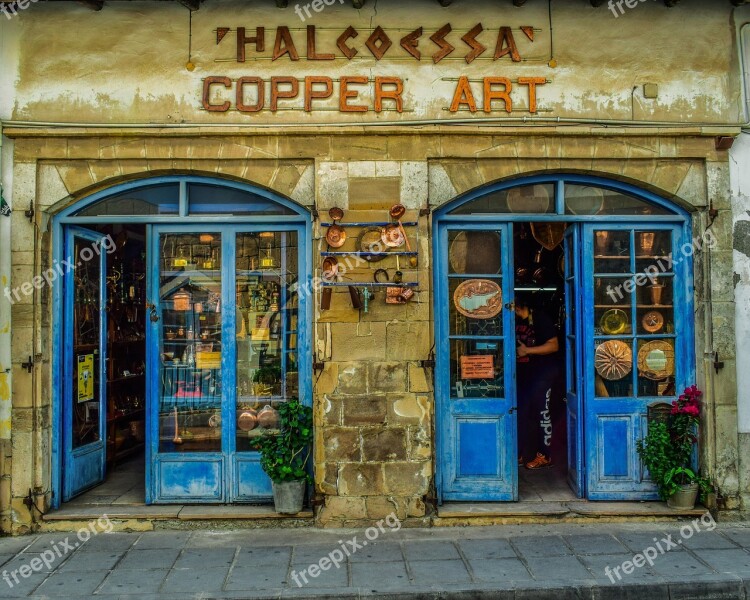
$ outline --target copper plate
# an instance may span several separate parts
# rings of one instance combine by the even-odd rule
[[[502,290],[496,282],[484,279],[473,279],[462,282],[454,291],[453,300],[457,311],[464,316],[475,319],[492,319],[502,311]]]
[[[501,250],[500,235],[495,231],[461,231],[455,236],[450,245],[449,252],[449,259],[451,267],[454,273],[476,273],[491,274],[500,273],[501,269],[500,254]]]
[[[332,225],[328,230],[326,234],[326,240],[329,246],[333,248],[339,248],[344,245],[346,241],[347,235],[344,229],[337,225]]]
[[[638,368],[641,375],[648,379],[656,381],[664,380],[674,374],[675,362],[675,358],[674,347],[668,342],[661,340],[654,340],[644,344],[639,348],[638,357]]]
[[[343,210],[337,207],[334,207],[329,210],[329,216],[334,222],[339,221],[344,218],[344,214]]]
[[[357,239],[356,246],[357,250],[361,252],[381,252],[385,249],[382,246],[382,228],[373,226],[362,229],[359,234]],[[369,262],[377,262],[383,260],[384,256],[365,256],[364,258]]]
[[[506,200],[509,210],[514,213],[547,213],[550,208],[550,195],[545,185],[535,185],[512,188],[508,191],[506,196]]]
[[[605,335],[618,335],[624,333],[628,324],[628,316],[622,309],[610,309],[603,314],[600,320],[600,328]]]
[[[405,243],[405,239],[398,224],[389,224],[382,229],[381,236],[382,241],[387,247],[392,248],[400,247]]]
[[[663,329],[664,325],[664,316],[658,311],[650,311],[644,315],[642,319],[642,326],[645,331],[652,334],[657,333]]]
[[[566,186],[566,208],[570,213],[575,214],[592,215],[597,214],[602,210],[604,203],[604,193],[601,188],[586,186]],[[576,195],[577,190],[580,194]]]
[[[632,370],[632,351],[629,345],[618,340],[609,340],[599,345],[596,350],[595,355],[595,366],[596,370],[603,379],[613,381],[620,380],[629,374]]]

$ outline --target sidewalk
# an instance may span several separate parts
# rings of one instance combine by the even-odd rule
[[[143,533],[98,533],[81,545],[75,532],[0,539],[0,598],[85,598],[139,600],[206,598],[410,598],[511,599],[534,598],[645,599],[750,598],[750,526],[686,521],[675,523],[578,525],[574,524],[455,528],[360,530],[269,529],[220,532],[200,531],[163,531]],[[40,554],[53,549],[59,552],[52,565],[41,565]],[[330,562],[340,556],[344,557],[338,569]],[[11,586],[14,571],[19,582]]]

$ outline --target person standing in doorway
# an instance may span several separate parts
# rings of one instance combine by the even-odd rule
[[[551,319],[541,311],[531,308],[529,298],[523,294],[517,294],[515,301],[516,325],[517,382],[517,392],[519,447],[519,465],[525,464],[527,469],[538,469],[552,466],[551,450],[553,437],[551,405],[559,376],[558,354],[559,350],[558,330]]]

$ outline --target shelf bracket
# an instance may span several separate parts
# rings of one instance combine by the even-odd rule
[[[21,363],[21,367],[26,370],[29,375],[32,371],[35,363],[32,356],[30,354],[28,357],[28,361],[23,363]]]

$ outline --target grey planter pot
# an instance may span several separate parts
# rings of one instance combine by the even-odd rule
[[[296,514],[302,511],[306,484],[304,480],[292,481],[272,484],[275,509],[277,513],[286,514]]]
[[[697,483],[691,483],[693,484],[683,485],[674,495],[667,499],[667,505],[671,508],[677,510],[692,510],[695,506],[699,490],[699,487]]]

